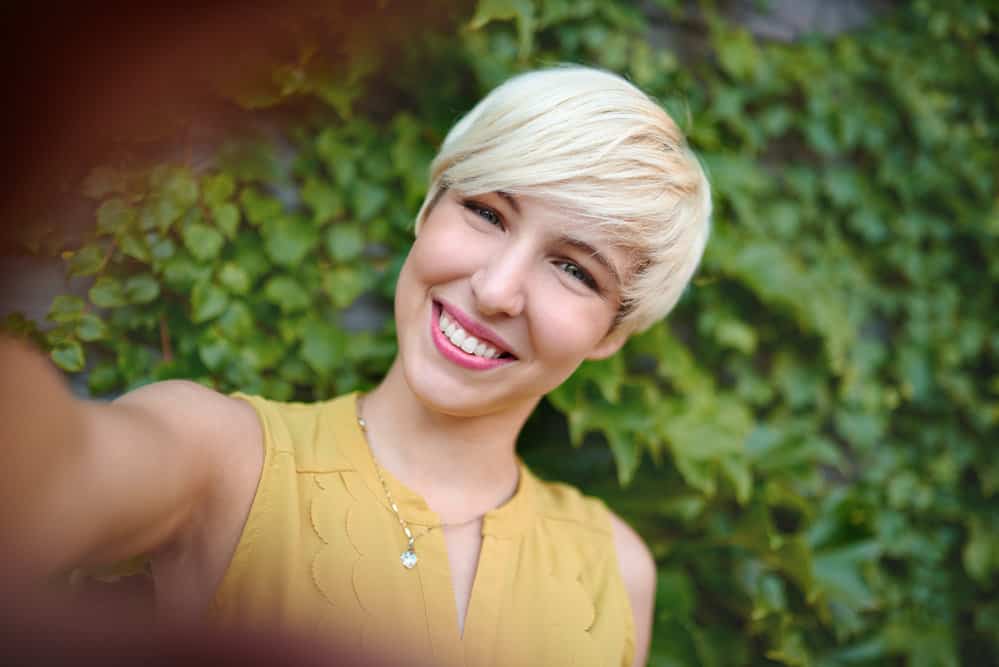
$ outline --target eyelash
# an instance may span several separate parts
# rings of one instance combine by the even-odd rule
[[[492,208],[471,200],[467,200],[463,202],[463,206],[477,215],[491,225],[496,226],[505,227],[502,216]],[[492,216],[492,219],[487,218],[485,214]]]
[[[576,263],[569,260],[562,259],[556,262],[557,267],[595,292],[601,293],[599,286],[590,273]],[[502,215],[490,207],[472,200],[466,200],[461,203],[466,209],[472,212],[491,225],[506,228]],[[567,267],[574,269],[579,273],[567,271]]]

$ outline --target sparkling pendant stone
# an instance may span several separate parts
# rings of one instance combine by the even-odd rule
[[[402,554],[401,553],[400,559],[404,567],[408,569],[415,567],[418,561],[418,557],[412,549],[409,549]]]

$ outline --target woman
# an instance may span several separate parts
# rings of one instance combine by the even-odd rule
[[[145,386],[107,405],[74,401],[50,373],[7,398],[21,404],[14,436],[37,443],[48,456],[16,454],[8,469],[6,535],[32,561],[22,567],[45,573],[150,554],[159,608],[178,619],[210,615],[229,623],[271,624],[348,641],[393,660],[414,659],[449,665],[645,664],[655,588],[655,565],[640,537],[601,504],[564,485],[540,482],[515,456],[516,437],[537,402],[585,360],[604,358],[670,311],[696,268],[708,235],[710,198],[707,180],[676,126],[661,108],[619,76],[583,67],[563,67],[516,76],[490,94],[452,128],[431,167],[430,188],[416,221],[416,238],[399,278],[395,300],[399,352],[385,379],[366,396],[349,395],[318,404],[282,404],[240,394],[226,397],[191,382],[174,381]],[[33,374],[39,362],[6,345],[5,361]],[[32,418],[39,409],[58,419]]]

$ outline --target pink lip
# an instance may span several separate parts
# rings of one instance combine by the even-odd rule
[[[436,299],[437,303],[442,307],[449,317],[456,321],[466,332],[470,333],[480,340],[487,343],[500,350],[500,352],[506,352],[512,356],[511,346],[496,332],[475,321],[456,306],[442,299]]]
[[[431,335],[434,344],[444,357],[458,365],[471,370],[486,370],[498,367],[513,362],[516,358],[499,358],[489,359],[466,353],[454,345],[443,333],[440,329],[439,322],[442,305],[435,302],[432,309],[432,315],[430,323]],[[465,327],[465,319],[457,316],[451,308],[447,306],[448,315],[454,319],[469,332],[477,335],[481,327]],[[493,344],[485,334],[481,340]]]

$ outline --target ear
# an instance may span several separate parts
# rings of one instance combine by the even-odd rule
[[[611,356],[620,350],[620,349],[629,338],[629,334],[619,328],[616,328],[605,336],[585,358],[589,360],[601,360]]]

